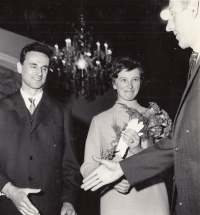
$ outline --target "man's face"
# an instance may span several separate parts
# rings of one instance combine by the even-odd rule
[[[130,71],[128,71],[125,69],[118,73],[118,77],[113,81],[113,88],[117,90],[118,98],[118,100],[119,102],[130,101],[134,100],[138,93],[140,88],[140,72],[138,68],[135,69]]]
[[[169,31],[173,31],[174,34],[179,42],[179,46],[184,49],[190,47],[192,47],[194,42],[193,39],[194,32],[193,34],[194,28],[193,23],[194,19],[192,13],[191,7],[189,5],[187,6],[183,4],[180,0],[170,0],[169,6],[170,16],[166,27],[166,31],[171,32]]]
[[[34,51],[32,51],[26,54],[24,64],[18,63],[18,72],[21,73],[22,77],[22,87],[24,91],[35,90],[41,90],[46,80],[47,75],[48,71],[49,63],[49,59],[47,55],[46,54]]]

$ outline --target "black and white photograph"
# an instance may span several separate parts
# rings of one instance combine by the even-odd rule
[[[200,0],[41,0],[0,0],[0,215],[200,215],[200,57]]]

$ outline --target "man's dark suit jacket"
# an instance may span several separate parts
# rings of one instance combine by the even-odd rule
[[[31,122],[29,113],[26,107],[23,99],[19,91],[14,94],[5,98],[0,101],[0,191],[6,183],[11,182],[20,188],[39,188],[43,191],[38,194],[30,194],[29,198],[35,207],[40,211],[41,215],[57,215],[61,212],[62,202],[68,202],[74,204],[79,189],[80,177],[79,167],[75,155],[75,149],[73,137],[73,132],[70,108],[51,98],[44,93],[41,100],[32,115],[33,121]],[[5,199],[0,204],[0,210],[2,215],[15,215],[20,214],[10,199]]]
[[[200,215],[200,71],[200,58],[192,72],[192,75],[183,94],[181,102],[174,121],[173,131],[171,136],[161,141],[148,149],[121,162],[120,164],[125,175],[130,184],[134,186],[139,182],[151,177],[165,170],[174,164],[175,170],[175,182],[177,187],[178,195],[176,203],[176,210],[178,215]]]

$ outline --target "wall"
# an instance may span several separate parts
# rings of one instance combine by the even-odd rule
[[[12,57],[19,59],[19,55],[21,51],[21,49],[27,44],[36,41],[29,38],[25,37],[14,33],[3,29],[0,29],[0,36],[1,40],[0,47],[0,52]]]

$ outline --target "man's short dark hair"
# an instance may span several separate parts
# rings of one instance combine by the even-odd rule
[[[51,48],[50,48],[46,45],[42,44],[38,42],[34,42],[30,44],[27,44],[22,50],[20,56],[20,63],[23,64],[25,60],[26,54],[31,51],[34,51],[43,53],[47,55],[49,59],[51,59],[53,52]]]

